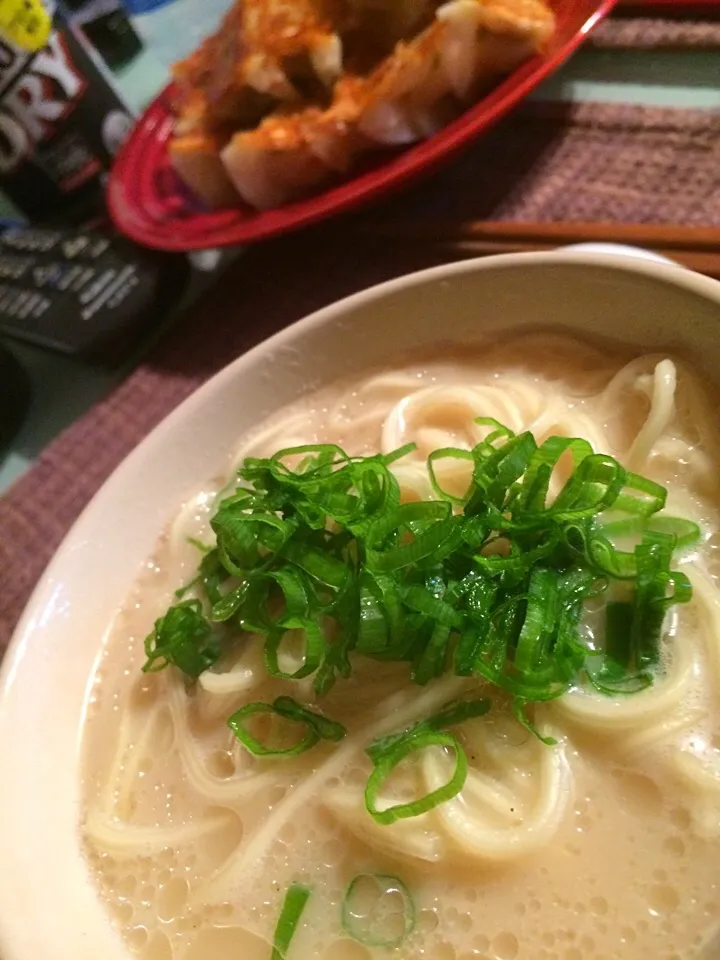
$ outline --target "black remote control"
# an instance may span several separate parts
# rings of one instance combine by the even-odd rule
[[[187,285],[191,269],[185,257],[146,250],[110,233],[56,229],[12,227],[0,235],[0,333],[98,362],[118,365],[178,302]]]

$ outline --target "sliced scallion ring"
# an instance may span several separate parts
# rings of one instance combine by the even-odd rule
[[[273,703],[255,702],[248,704],[233,714],[228,721],[228,725],[249,752],[256,757],[281,758],[297,756],[307,751],[323,739],[337,742],[345,736],[345,729],[342,725],[304,707],[288,696],[283,696],[277,698]],[[261,742],[247,729],[246,721],[252,717],[265,714],[273,714],[306,727],[306,732],[299,742],[289,748],[271,748]]]
[[[400,819],[418,816],[454,797],[460,792],[466,781],[468,767],[467,758],[457,738],[448,732],[433,730],[421,730],[402,739],[373,757],[374,768],[367,782],[365,792],[365,801],[366,809],[377,823],[388,825]],[[432,746],[446,747],[454,751],[456,759],[454,772],[447,784],[413,801],[397,804],[381,809],[377,805],[380,793],[392,771],[409,755]]]
[[[346,892],[341,908],[343,928],[349,936],[367,946],[392,948],[400,946],[412,932],[415,926],[416,914],[414,902],[405,884],[395,876],[387,875],[360,874],[353,879]]]

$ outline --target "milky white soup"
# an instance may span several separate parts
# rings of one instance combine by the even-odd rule
[[[456,960],[711,960],[720,950],[720,599],[717,551],[720,456],[713,426],[717,411],[692,370],[666,355],[635,357],[550,336],[527,336],[462,355],[403,365],[337,386],[285,410],[232,451],[227,474],[187,499],[147,565],[102,654],[88,709],[84,830],[87,855],[99,892],[130,951],[147,960],[270,960],[275,929],[287,891],[294,882],[312,890],[287,952],[287,960],[369,960],[377,958]],[[408,665],[357,658],[350,679],[339,679],[323,698],[313,696],[312,678],[288,682],[267,675],[258,637],[236,645],[192,684],[174,667],[143,675],[143,640],[197,570],[200,554],[188,538],[212,545],[209,521],[236,465],[249,455],[267,458],[283,447],[333,441],[352,455],[386,453],[414,440],[418,448],[392,465],[404,502],[433,498],[425,461],[430,451],[446,447],[472,448],[487,432],[474,418],[494,417],[515,432],[530,430],[539,444],[548,436],[581,437],[631,470],[668,487],[667,513],[698,523],[703,538],[672,561],[693,583],[692,602],[671,607],[663,625],[663,662],[652,686],[633,694],[605,696],[584,684],[529,710],[538,733],[557,742],[548,746],[513,718],[506,695],[479,677],[456,677],[452,670],[422,686],[410,682]],[[460,724],[455,732],[470,765],[461,793],[426,813],[383,826],[368,814],[363,794],[372,766],[364,750],[373,739],[425,719],[449,701],[473,695],[492,699],[491,712]],[[345,726],[346,736],[286,759],[253,757],[228,727],[227,718],[250,701],[270,702],[283,693]],[[396,948],[373,946],[351,937],[341,922],[341,904],[351,880],[362,874],[399,878],[412,900],[415,925]],[[389,779],[384,805],[410,800],[447,781],[453,767],[445,749],[433,746],[418,754]],[[384,924],[404,924],[404,897],[387,892]],[[444,463],[444,487],[462,487],[463,462]],[[604,603],[601,595],[587,605],[587,636],[593,636],[593,608]]]

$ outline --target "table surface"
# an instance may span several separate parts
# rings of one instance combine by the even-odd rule
[[[556,74],[543,84],[533,96],[539,99],[594,100],[681,107],[720,108],[720,51],[644,51],[636,52],[586,49],[580,51]],[[33,386],[33,400],[26,422],[0,466],[0,493],[30,467],[44,446],[110,390],[120,375],[90,367],[71,359],[29,346],[13,345],[13,350],[30,374]],[[162,68],[147,53],[139,57],[118,79],[130,105],[139,110],[165,80]]]

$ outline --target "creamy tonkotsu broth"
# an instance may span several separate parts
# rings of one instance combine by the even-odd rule
[[[442,960],[708,960],[720,954],[720,565],[718,555],[720,452],[712,426],[717,410],[690,368],[666,355],[638,357],[553,336],[515,338],[462,356],[411,363],[337,386],[285,410],[239,446],[232,463],[304,443],[335,442],[353,455],[389,452],[413,440],[418,449],[391,466],[406,502],[432,498],[424,458],[437,447],[473,447],[484,435],[475,417],[493,417],[515,431],[531,430],[538,443],[550,435],[581,437],[637,473],[668,486],[667,513],[699,523],[703,541],[673,561],[693,582],[693,600],[671,608],[664,625],[664,668],[648,690],[610,697],[580,687],[533,710],[536,729],[558,741],[548,746],[519,724],[507,708],[507,697],[478,678],[456,677],[452,671],[422,687],[408,681],[408,665],[362,660],[322,698],[314,698],[311,678],[291,682],[267,676],[259,642],[242,643],[191,686],[175,667],[143,675],[143,639],[197,569],[199,553],[187,538],[212,543],[209,521],[227,476],[188,499],[160,543],[117,622],[101,659],[87,714],[84,836],[87,856],[99,889],[129,949],[146,960],[270,960],[276,923],[289,885],[300,882],[313,889],[287,953],[287,960],[368,960],[385,957]],[[372,766],[364,751],[370,741],[435,713],[446,701],[486,691],[494,706],[489,714],[461,723],[458,734],[468,758],[469,774],[460,794],[423,815],[383,825],[370,818],[362,796]],[[348,734],[338,743],[322,742],[300,756],[283,760],[253,758],[231,732],[226,718],[249,701],[269,701],[287,693],[345,726]],[[349,883],[359,874],[399,877],[412,896],[417,920],[411,934],[396,948],[368,946],[350,937],[341,924],[340,906]],[[388,788],[405,800],[447,780],[452,766],[441,747],[421,753]],[[460,479],[446,463],[447,486]]]

